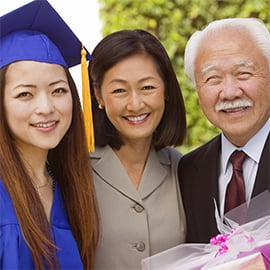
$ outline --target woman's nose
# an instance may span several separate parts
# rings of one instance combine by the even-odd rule
[[[37,98],[36,110],[36,113],[41,114],[49,114],[53,112],[54,112],[55,109],[54,104],[52,99],[49,95],[45,94],[41,95]]]
[[[135,91],[131,93],[128,98],[127,107],[128,110],[134,111],[138,110],[142,108],[144,103],[143,100],[143,96],[142,98],[141,94],[136,91]]]

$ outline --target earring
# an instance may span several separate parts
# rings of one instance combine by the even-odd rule
[[[99,103],[98,108],[101,110],[105,109],[104,108],[104,106],[100,104]]]

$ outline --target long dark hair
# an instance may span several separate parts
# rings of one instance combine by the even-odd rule
[[[177,146],[182,144],[186,133],[186,113],[182,93],[171,62],[165,49],[159,40],[151,34],[143,30],[121,30],[108,35],[96,46],[92,53],[93,59],[90,63],[88,68],[90,76],[90,85],[93,93],[95,89],[100,92],[105,73],[117,63],[125,58],[135,54],[148,54],[154,59],[159,73],[165,84],[165,110],[162,118],[156,130],[153,135],[152,142],[154,146],[157,150],[167,146]],[[113,148],[118,149],[124,144],[117,131],[106,115],[105,110],[98,109],[98,103],[94,95],[92,97],[92,106],[95,129],[95,138],[97,146],[104,146],[108,144]]]
[[[48,161],[61,190],[67,211],[69,221],[81,255],[83,263],[85,269],[92,269],[94,264],[94,257],[99,235],[99,221],[92,176],[92,172],[85,140],[85,135],[82,112],[78,93],[74,82],[68,70],[69,69],[65,69],[71,90],[73,102],[73,110],[71,126],[57,147],[49,151],[48,157]],[[50,226],[48,222],[42,205],[40,199],[35,190],[23,162],[20,157],[8,126],[3,102],[4,98],[5,80],[8,65],[0,70],[0,177],[10,196],[25,240],[27,243],[32,254],[34,264],[36,269],[45,269],[44,263],[51,269],[55,269],[59,267],[55,253],[57,247],[53,243],[50,231]]]

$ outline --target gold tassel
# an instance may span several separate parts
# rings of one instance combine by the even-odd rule
[[[88,151],[93,152],[94,152],[94,129],[93,124],[92,109],[90,91],[90,85],[88,71],[87,67],[86,52],[83,45],[82,44],[81,57],[81,63],[82,83],[82,103],[83,107],[84,123],[85,126],[87,143]]]

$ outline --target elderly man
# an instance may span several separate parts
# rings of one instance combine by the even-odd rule
[[[205,115],[211,123],[220,129],[222,133],[207,143],[183,157],[179,165],[179,178],[184,205],[187,217],[187,242],[209,242],[210,238],[218,233],[215,217],[215,210],[214,199],[217,204],[217,209],[221,217],[231,209],[244,204],[249,208],[251,199],[266,190],[270,190],[270,139],[269,135],[270,127],[270,35],[264,24],[257,19],[245,18],[230,18],[212,22],[201,31],[195,32],[187,43],[185,54],[185,69],[197,90],[201,107]],[[233,165],[236,159],[237,165]],[[233,152],[235,157],[231,158]]]

